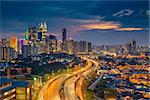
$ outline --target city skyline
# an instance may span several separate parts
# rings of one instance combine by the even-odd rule
[[[67,36],[72,38],[76,40],[82,40],[91,41],[93,45],[112,44],[124,44],[128,41],[133,39],[136,40],[139,45],[148,45],[149,41],[149,24],[148,26],[149,18],[149,12],[148,1],[116,1],[118,2],[110,1],[86,1],[64,1],[60,2],[56,1],[47,1],[43,2],[39,1],[38,2],[32,1],[1,1],[1,23],[0,34],[1,32],[0,38],[4,37],[12,36],[16,36],[24,38],[26,29],[33,24],[37,28],[39,23],[42,21],[46,21],[48,26],[48,34],[54,34],[60,41],[62,38],[62,28],[67,28]],[[115,2],[118,6],[114,5]],[[78,6],[72,6],[76,4]],[[17,11],[18,15],[15,15]]]
[[[149,18],[150,13],[148,0],[60,0],[1,0],[0,3],[0,92],[0,100],[150,100],[150,83],[149,76],[150,68],[149,58],[150,60],[149,31]]]

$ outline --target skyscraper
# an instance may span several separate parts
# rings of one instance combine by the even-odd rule
[[[126,44],[126,49],[129,54],[133,54],[137,53],[136,49],[137,45],[136,47],[136,41],[134,40],[130,41]]]
[[[62,40],[63,42],[67,40],[66,37],[66,29],[64,29],[66,28],[62,29]]]
[[[9,61],[10,59],[10,52],[9,41],[6,39],[1,39],[1,49],[0,47],[1,51],[0,49],[1,53],[1,58],[2,60],[6,60]]]
[[[74,54],[78,54],[79,52],[79,42],[78,41],[74,41],[73,44],[73,50]]]
[[[74,53],[73,50],[73,44],[74,42],[71,38],[68,42],[68,52],[69,54],[73,54]]]
[[[28,42],[29,39],[29,35],[28,30],[27,28],[25,37]]]
[[[2,58],[0,59],[5,60],[9,61],[10,59],[10,47],[3,46],[2,48],[1,46],[2,52]]]
[[[87,46],[86,49],[87,47],[87,52],[92,52],[92,46],[91,42],[87,42]]]
[[[17,53],[18,49],[18,38],[16,37],[10,37],[10,47],[13,48]]]
[[[30,49],[29,45],[23,45],[22,48],[22,56],[23,58],[27,58],[30,54]]]
[[[18,44],[18,50],[21,55],[22,51],[22,46],[28,43],[27,42],[25,39],[19,39]]]
[[[47,33],[47,26],[46,22],[42,23],[44,22],[41,22],[38,27],[38,40],[43,42],[45,46],[46,44],[46,39],[48,38]]]
[[[51,35],[50,34],[48,42],[49,46],[49,53],[53,53],[57,52],[57,41],[56,36],[52,35]]]
[[[30,26],[28,30],[28,35],[29,41],[35,42],[36,40],[36,27],[32,26]]]
[[[85,53],[86,51],[86,41],[79,41],[79,47],[80,51],[79,49],[80,53]]]
[[[42,41],[42,32],[38,32],[38,37],[39,41]]]

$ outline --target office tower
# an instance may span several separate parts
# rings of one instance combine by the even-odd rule
[[[9,61],[10,59],[10,47],[2,46],[1,49],[2,53],[1,51],[2,55],[2,58],[0,59],[5,60]]]
[[[62,41],[61,45],[60,43],[61,52],[66,53],[68,52],[68,41],[63,41],[65,42]]]
[[[87,46],[86,49],[87,47],[87,52],[92,52],[92,46],[91,42],[87,42]]]
[[[10,59],[10,52],[9,41],[6,39],[1,39],[1,49],[0,47],[1,51],[0,49],[1,53],[1,58],[2,60],[6,60],[9,61]]]
[[[29,33],[27,28],[25,38],[28,42],[29,38]]]
[[[66,28],[62,29],[62,39],[63,43],[65,41],[67,41],[66,38],[66,29],[64,29]]]
[[[42,32],[38,32],[38,37],[39,41],[42,41]]]
[[[33,56],[37,56],[38,54],[38,48],[34,43],[33,48]]]
[[[85,53],[86,51],[86,41],[79,41],[79,45],[80,51],[79,49],[80,53]]]
[[[18,58],[18,52],[16,52],[16,50],[14,48],[10,47],[9,49],[9,53],[10,59],[13,59]]]
[[[62,41],[60,40],[58,40],[57,43],[57,52],[61,52],[61,45]]]
[[[126,44],[126,49],[129,54],[136,54],[137,53],[136,48],[136,41],[134,40],[130,41]]]
[[[41,42],[42,40],[43,28],[43,23],[40,23],[38,27],[38,38]]]
[[[44,22],[43,27],[43,36],[46,36],[47,34],[47,26],[46,22]]]
[[[74,53],[73,50],[73,45],[74,41],[71,39],[69,39],[68,44],[68,52],[69,54],[73,54]]]
[[[49,46],[49,53],[53,53],[57,52],[57,40],[56,36],[52,35],[50,35],[49,38],[48,42]]]
[[[73,44],[73,50],[74,54],[78,54],[79,52],[79,42],[78,41],[74,41]]]
[[[36,41],[36,27],[32,26],[30,26],[28,30],[28,37],[29,41],[34,42]]]
[[[27,44],[25,39],[19,39],[18,42],[18,50],[21,55],[22,52],[22,46]]]
[[[44,43],[45,41],[45,39],[47,35],[47,26],[46,22],[42,23],[42,21],[39,25],[38,30],[38,38],[41,42],[41,39]]]
[[[10,47],[13,48],[17,53],[18,51],[18,38],[16,37],[10,37]]]
[[[30,54],[30,46],[28,45],[23,45],[22,48],[22,56],[23,58],[27,58]]]

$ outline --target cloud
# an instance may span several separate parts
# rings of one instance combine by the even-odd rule
[[[119,23],[109,22],[97,22],[99,23],[94,23],[83,25],[80,26],[86,29],[98,29],[103,30],[116,29],[120,27],[120,24]]]
[[[103,31],[111,30],[122,31],[137,31],[144,30],[144,28],[137,27],[139,28],[135,27],[125,27],[127,28],[122,27],[122,24],[116,21],[107,21],[93,20],[75,20],[74,18],[74,22],[80,22],[80,26],[79,24],[71,26],[69,28],[73,34],[74,33],[84,31],[96,31],[94,30]]]
[[[137,31],[144,30],[144,28],[134,28],[128,27],[130,28],[119,28],[114,30],[121,31]]]
[[[114,14],[112,15],[116,17],[117,17],[130,16],[133,12],[134,11],[129,9],[126,9],[122,10]]]
[[[92,30],[102,30],[100,31],[105,30],[110,30],[120,28],[120,23],[111,21],[106,21],[92,20],[76,20],[78,24],[79,22],[81,23],[76,25],[70,26],[69,25],[70,32],[75,33],[83,31]]]

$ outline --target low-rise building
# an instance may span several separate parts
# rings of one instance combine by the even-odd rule
[[[31,84],[28,82],[15,80],[4,78],[0,78],[0,100],[31,100]]]

